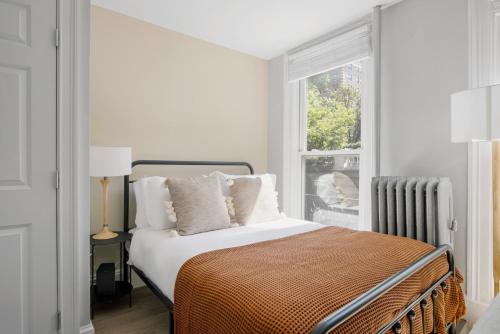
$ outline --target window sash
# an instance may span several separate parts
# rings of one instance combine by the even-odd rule
[[[362,149],[327,150],[307,150],[307,107],[308,103],[307,96],[307,80],[310,76],[298,81],[298,88],[299,92],[298,96],[299,106],[298,110],[299,114],[299,155],[329,155],[334,154],[338,155],[341,154],[348,155],[358,151],[361,155]],[[361,92],[362,98],[361,106],[362,112],[362,124],[363,122],[363,112],[364,104],[368,102],[368,99],[366,98],[365,85],[368,85],[369,74],[364,72],[363,78],[364,84]],[[358,59],[353,60],[353,62],[362,62],[363,66],[363,72],[369,62],[365,59]]]
[[[301,214],[300,219],[306,219],[306,212],[307,196],[310,195],[315,196],[319,195],[308,194],[306,190],[306,183],[307,179],[306,174],[306,159],[312,157],[336,157],[340,156],[342,157],[346,156],[357,157],[361,162],[362,152],[361,150],[350,150],[348,151],[328,151],[312,152],[314,151],[302,152],[300,154],[301,167],[300,169],[301,173],[300,175],[301,179],[300,202],[300,210]],[[362,225],[362,210],[361,206],[362,202],[362,197],[359,188],[358,191],[358,196],[356,199],[358,203],[357,209],[351,207],[347,207],[343,210],[350,211],[357,211],[357,217],[358,221],[357,228],[360,229],[364,229]],[[359,165],[358,172],[358,177],[361,181],[361,164]]]
[[[301,130],[305,123],[301,119],[304,102],[306,104],[305,95],[300,92],[305,90],[299,79],[298,81],[289,82],[286,86],[285,95],[284,131],[283,146],[283,210],[288,216],[299,219],[304,218],[303,201],[303,170],[304,158],[308,155],[326,155],[337,152],[305,151],[305,132]],[[371,216],[370,185],[371,179],[375,174],[375,158],[376,150],[375,125],[374,83],[374,58],[370,57],[363,60],[358,58],[352,61],[363,61],[363,78],[362,99],[361,148],[355,152],[348,150],[337,153],[342,154],[359,153],[361,161],[360,169],[359,200],[359,228],[363,230],[370,230],[371,226],[370,222]]]
[[[361,110],[362,137],[361,142],[362,147],[358,149],[332,150],[307,150],[307,77],[296,82],[295,109],[298,113],[298,130],[299,130],[297,151],[291,161],[295,161],[297,167],[293,169],[298,180],[297,187],[293,187],[296,191],[291,203],[295,203],[298,207],[297,213],[300,219],[304,219],[305,215],[305,197],[306,179],[305,175],[306,161],[306,157],[328,157],[353,155],[357,155],[360,160],[359,175],[360,180],[358,201],[359,205],[358,220],[359,218],[358,228],[364,230],[369,229],[369,220],[367,220],[370,215],[371,209],[371,204],[369,198],[369,187],[362,184],[370,182],[370,178],[374,175],[373,160],[373,150],[370,148],[374,145],[373,138],[373,110],[371,82],[372,75],[371,68],[372,64],[371,59],[362,58],[352,59],[352,62],[362,61],[363,65],[363,80]]]

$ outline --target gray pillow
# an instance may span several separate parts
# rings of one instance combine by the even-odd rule
[[[194,177],[182,179],[168,178],[166,182],[172,199],[172,203],[177,219],[177,230],[180,235],[188,235],[231,227],[230,222],[230,218],[224,197],[223,196],[219,181],[216,177]]]

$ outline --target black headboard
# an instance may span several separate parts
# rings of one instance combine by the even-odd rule
[[[247,162],[237,162],[215,161],[186,161],[164,160],[137,160],[132,162],[132,168],[136,166],[143,165],[151,165],[178,166],[230,166],[239,167],[237,166],[247,167],[251,175],[255,173],[251,164]],[[124,222],[123,227],[125,232],[129,232],[129,186],[133,181],[129,181],[129,174],[124,177]]]

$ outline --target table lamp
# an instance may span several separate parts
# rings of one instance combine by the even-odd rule
[[[452,94],[451,99],[451,142],[492,141],[492,153],[493,225],[493,265],[495,288],[495,293],[499,293],[500,283],[500,85],[492,85],[490,86],[472,89]]]
[[[90,176],[103,178],[100,181],[102,186],[103,194],[103,229],[92,237],[95,239],[110,239],[118,236],[118,234],[110,230],[108,224],[109,207],[108,204],[108,188],[110,181],[110,177],[129,175],[131,172],[131,147],[102,147],[90,146]]]

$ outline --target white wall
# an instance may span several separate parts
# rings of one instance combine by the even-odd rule
[[[464,275],[466,268],[467,169],[467,148],[465,144],[451,144],[450,139],[450,94],[467,88],[468,61],[467,18],[467,0],[406,0],[382,10],[381,44],[382,50],[381,77],[382,81],[381,140],[381,175],[392,175],[450,176],[454,187],[454,210],[459,223],[459,229],[456,238],[456,250],[457,264]],[[270,61],[269,70],[269,121],[268,166],[271,171],[278,174],[278,180],[283,178],[283,137],[277,138],[278,131],[282,133],[283,113],[287,111],[284,104],[283,79],[283,56]]]
[[[277,189],[279,196],[280,209],[283,208],[283,151],[283,139],[285,103],[285,86],[284,82],[285,60],[286,56],[280,56],[269,61],[268,70],[269,77],[268,86],[268,94],[269,98],[268,107],[268,155],[267,159],[268,165],[268,172],[272,173],[277,175]]]
[[[381,175],[402,175],[447,176],[451,177],[454,189],[454,211],[459,223],[455,253],[458,267],[464,274],[466,269],[467,170],[467,144],[451,144],[450,139],[450,94],[467,88],[468,78],[467,0],[406,0],[382,11],[381,42],[382,53],[381,76],[382,81],[381,134]]]

